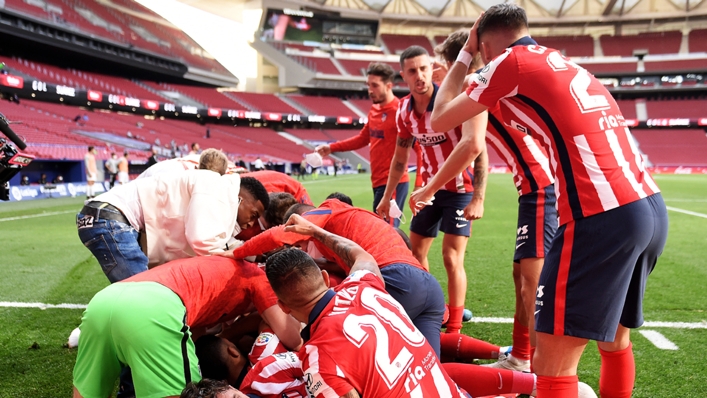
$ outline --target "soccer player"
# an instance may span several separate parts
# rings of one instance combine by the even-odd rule
[[[597,341],[602,360],[599,391],[602,396],[630,397],[635,379],[635,366],[629,332],[643,323],[642,300],[648,276],[653,269],[666,241],[668,225],[666,208],[657,186],[647,171],[616,103],[604,86],[584,69],[552,49],[537,45],[529,36],[526,12],[515,4],[505,3],[493,6],[477,20],[459,57],[447,76],[438,95],[431,122],[435,129],[451,128],[499,103],[509,111],[503,114],[503,123],[509,127],[525,131],[542,143],[549,155],[555,178],[559,227],[546,258],[536,293],[535,325],[537,346],[532,367],[538,375],[538,397],[577,397],[577,363],[589,339]],[[457,174],[465,161],[480,149],[474,146],[472,150],[452,154],[434,180],[414,196],[413,200],[427,202],[449,177]],[[466,93],[459,94],[471,58],[478,51],[487,65],[473,79]],[[480,128],[470,136],[483,135]]]
[[[201,379],[191,335],[202,333],[207,328],[233,319],[248,312],[253,305],[286,346],[296,350],[300,345],[299,323],[282,312],[263,272],[256,265],[214,256],[178,260],[150,270],[119,283],[112,284],[95,295],[83,315],[80,328],[82,332],[74,372],[74,397],[109,397],[123,365],[131,367],[137,397],[177,397],[187,383]]]
[[[384,63],[372,62],[367,69],[367,84],[369,97],[373,103],[368,114],[368,121],[361,131],[357,136],[338,142],[318,146],[315,150],[322,156],[326,156],[333,152],[340,152],[349,151],[361,148],[370,144],[371,178],[374,193],[373,210],[377,208],[385,192],[391,161],[393,157],[397,135],[396,118],[399,100],[393,93],[393,79],[395,72],[391,66]],[[390,197],[395,199],[399,208],[403,209],[409,186],[409,179],[408,172],[403,172]],[[399,227],[400,219],[392,219],[394,226]]]
[[[221,175],[234,173],[235,165],[228,161],[227,157],[222,151],[212,148],[208,148],[200,154],[192,154],[179,158],[169,159],[155,164],[149,167],[139,175],[136,179],[154,176],[161,173],[200,169],[210,170],[218,173]]]
[[[307,220],[330,233],[353,241],[373,256],[381,270],[388,291],[403,307],[415,325],[423,334],[438,356],[440,355],[440,330],[445,310],[443,292],[437,280],[425,270],[412,254],[397,231],[372,212],[346,204],[337,199],[328,199],[318,208],[306,205],[296,205],[287,212],[291,214],[301,214]],[[348,259],[341,257],[324,243],[317,240],[308,240],[301,235],[284,232],[286,228],[281,226],[266,231],[262,234],[250,240],[234,250],[233,256],[240,258],[266,253],[285,245],[300,245],[315,257],[322,257],[338,265],[337,270],[343,270],[346,276],[351,270]]]
[[[423,266],[429,270],[427,255],[434,239],[440,229],[445,234],[442,246],[443,261],[448,277],[449,317],[447,324],[447,332],[458,333],[461,329],[466,293],[466,273],[464,269],[464,256],[473,220],[481,218],[483,214],[483,202],[488,164],[487,153],[483,151],[477,158],[465,163],[462,171],[445,181],[444,190],[439,192],[431,205],[419,211],[413,209],[414,217],[410,225],[410,236],[414,255]],[[442,130],[430,128],[429,121],[438,89],[432,82],[432,66],[427,50],[418,46],[411,46],[402,53],[400,57],[403,78],[410,88],[411,93],[400,101],[397,116],[398,137],[386,187],[383,197],[375,212],[385,218],[389,218],[390,202],[394,188],[406,170],[410,150],[415,139],[421,146],[416,185],[425,186],[447,160],[454,147],[460,142],[462,135],[462,123]],[[487,122],[484,114],[467,123],[466,128],[483,128]],[[474,169],[470,166],[474,160]]]
[[[89,200],[95,197],[94,186],[97,179],[97,168],[95,155],[96,151],[93,146],[89,146],[84,161],[85,165],[85,169],[87,181],[87,189],[86,193]]]
[[[305,252],[294,248],[282,250],[267,259],[266,274],[283,310],[307,325],[301,333],[306,344],[299,352],[310,393],[316,398],[331,397],[375,397],[379,398],[407,396],[461,398],[462,394],[444,370],[433,350],[422,334],[412,323],[401,306],[387,293],[375,259],[355,243],[330,233],[308,222],[296,214],[288,220],[288,230],[310,236],[325,244],[347,263],[352,272],[343,283],[329,290],[329,278]]]
[[[220,175],[209,170],[189,170],[179,173],[164,173],[151,177],[139,179],[129,184],[118,186],[88,202],[77,215],[78,237],[97,259],[108,279],[113,283],[127,278],[154,266],[176,259],[224,252],[237,243],[234,237],[243,229],[250,228],[267,209],[269,202],[269,197],[263,186],[256,179],[234,175]],[[138,241],[140,232],[146,237],[146,249],[144,254]]]
[[[306,189],[303,185],[291,177],[284,173],[270,170],[264,170],[260,171],[252,172],[242,174],[243,177],[252,177],[260,181],[269,193],[280,192],[288,193],[294,196],[296,200],[300,203],[312,205],[313,203],[310,198]]]
[[[115,152],[112,152],[110,158],[105,163],[105,167],[109,174],[109,187],[112,189],[115,184],[117,178],[119,161]]]
[[[547,154],[539,143],[523,131],[503,126],[502,106],[499,104],[489,110],[486,134],[486,143],[494,149],[503,158],[513,174],[513,180],[519,195],[519,203],[516,244],[513,260],[513,274],[516,298],[516,307],[513,326],[513,338],[512,351],[497,362],[487,366],[523,371],[529,371],[535,341],[534,326],[535,293],[545,257],[557,227],[557,215],[555,207],[554,178],[550,169]],[[446,62],[446,69],[451,68],[468,38],[469,31],[458,31],[453,33],[434,50]]]
[[[127,184],[130,180],[129,173],[129,163],[128,159],[129,155],[126,150],[123,155],[119,160],[118,165],[118,170],[117,181],[119,185]]]

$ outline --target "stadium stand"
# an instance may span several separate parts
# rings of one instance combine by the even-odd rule
[[[571,57],[594,57],[594,45],[593,38],[589,35],[581,35],[579,36],[547,36],[535,37],[539,44],[551,48],[557,49],[565,55]]]
[[[689,52],[694,53],[707,53],[707,29],[694,29],[689,32],[688,38],[689,46]]]
[[[235,91],[224,94],[234,99],[250,110],[255,111],[262,111],[297,114],[302,113],[282,100],[278,96],[271,94],[265,94],[241,92],[236,92]]]
[[[707,153],[707,136],[704,131],[696,130],[666,130],[632,129],[633,136],[638,140],[640,150],[647,156],[647,160],[654,166],[705,166],[707,162],[705,158],[705,153]]]
[[[357,108],[362,112],[367,115],[372,105],[372,103],[370,99],[366,98],[367,99],[348,99],[348,102],[353,105]]]
[[[358,115],[344,104],[339,98],[334,97],[295,95],[289,95],[288,98],[296,102],[305,108],[309,110],[311,114],[329,116],[348,116],[358,118]]]
[[[5,63],[9,69],[42,81],[68,86],[81,89],[91,89],[101,91],[107,91],[111,93],[145,99],[163,101],[166,99],[153,92],[148,90],[129,80],[112,76],[86,72],[73,69],[65,69],[43,63],[17,58],[11,58],[4,56],[0,56],[0,61]]]
[[[434,54],[430,40],[426,36],[414,35],[381,34],[380,36],[381,40],[385,45],[391,54],[399,54],[409,46],[416,45],[420,46],[426,49],[430,54]]]
[[[619,107],[623,116],[627,119],[637,119],[636,105],[636,101],[633,99],[623,99],[621,100],[616,100],[617,104]]]
[[[620,36],[602,35],[600,38],[601,45],[605,56],[633,56],[634,51],[639,50],[647,50],[648,54],[676,54],[679,52],[682,35],[681,31],[666,31],[664,32],[648,32],[635,35]]]
[[[647,59],[644,62],[646,72],[660,72],[669,73],[684,72],[707,71],[707,56],[698,58],[688,59],[663,60]]]
[[[659,100],[649,100],[646,103],[648,118],[707,118],[707,99],[681,99]]]

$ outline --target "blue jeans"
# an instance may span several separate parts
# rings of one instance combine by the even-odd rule
[[[138,233],[130,224],[108,219],[94,219],[92,223],[78,222],[87,216],[79,212],[77,216],[78,234],[80,239],[96,258],[111,283],[120,281],[147,270],[148,259],[139,246]]]
[[[409,182],[405,182],[403,183],[399,183],[396,187],[394,198],[399,208],[404,211],[406,204],[406,200],[409,188]],[[378,205],[382,199],[383,195],[384,195],[386,186],[384,185],[373,188],[374,195],[373,208],[374,214]],[[400,225],[400,219],[393,219],[393,226],[398,229]]]

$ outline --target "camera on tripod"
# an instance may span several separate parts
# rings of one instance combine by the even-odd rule
[[[34,155],[26,154],[21,152],[5,139],[0,137],[0,200],[8,201],[10,192],[9,181],[23,168],[30,164],[35,159]],[[9,122],[4,115],[0,114],[0,131],[16,145],[21,150],[26,149],[26,145],[12,130],[9,126]]]

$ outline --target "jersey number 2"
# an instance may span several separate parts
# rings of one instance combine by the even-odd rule
[[[405,346],[392,359],[390,353],[390,343],[389,329],[409,344],[418,347],[425,343],[424,337],[412,324],[400,304],[390,299],[388,295],[371,288],[364,288],[361,294],[361,301],[364,307],[372,311],[375,315],[370,314],[360,315],[350,314],[345,319],[343,325],[345,335],[353,344],[360,348],[371,335],[375,340],[375,364],[377,372],[381,375],[389,389],[393,387],[403,375],[414,359],[412,354]],[[398,311],[392,311],[380,302],[384,301]]]

